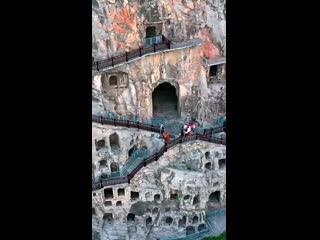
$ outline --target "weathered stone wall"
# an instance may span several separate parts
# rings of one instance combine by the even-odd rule
[[[94,110],[98,111],[102,109],[102,104],[107,111],[115,112],[125,115],[137,115],[149,118],[153,117],[152,106],[152,92],[158,85],[164,82],[168,82],[175,87],[178,98],[179,109],[182,119],[189,117],[194,117],[200,120],[209,120],[225,114],[225,80],[218,83],[210,83],[208,76],[208,68],[203,65],[201,55],[204,46],[198,46],[173,51],[157,53],[150,56],[145,56],[138,60],[116,67],[105,74],[95,76],[93,82],[93,94],[96,98]],[[109,87],[102,83],[107,82],[111,76],[118,76],[120,81],[125,83],[120,87]]]
[[[104,239],[113,239],[111,236],[129,236],[129,239],[145,239],[149,232],[150,239],[155,239],[158,237],[173,236],[185,233],[185,226],[193,226],[197,229],[200,224],[205,224],[206,211],[210,208],[220,207],[224,207],[226,203],[226,192],[225,169],[219,167],[219,159],[225,159],[226,155],[225,150],[225,146],[199,141],[195,141],[170,148],[158,161],[141,169],[134,177],[129,184],[122,184],[114,186],[105,187],[105,189],[112,189],[113,197],[105,199],[103,189],[93,192],[93,208],[95,208],[96,216],[101,219],[108,214],[112,214],[112,219],[105,219],[105,226],[99,226],[108,229],[108,236]],[[220,191],[220,202],[214,203],[209,201],[210,195],[216,191]],[[139,192],[139,197],[136,199],[131,199],[131,191]],[[127,221],[128,214],[134,214],[134,222]],[[208,169],[203,166],[210,161],[213,167]],[[118,194],[119,189],[124,189],[124,195]],[[168,218],[172,218],[172,222],[167,222]],[[147,225],[147,221],[151,219],[152,221]],[[106,207],[106,201],[109,201]],[[194,199],[198,198],[198,202]],[[130,228],[134,227],[134,231]],[[186,221],[183,222],[184,217]]]
[[[204,59],[215,59],[219,56],[225,56],[226,50],[225,15],[225,0],[92,0],[92,52],[95,59],[105,59],[143,46],[147,27],[155,26],[157,36],[162,34],[172,41],[172,45],[183,43],[185,47],[150,54],[100,73],[93,72],[92,83],[92,110],[94,115],[105,110],[126,116],[135,115],[146,118],[153,118],[152,92],[164,81],[175,87],[178,98],[179,113],[182,119],[195,118],[199,121],[210,121],[225,114],[226,106],[225,65],[221,65],[219,77],[210,77],[210,67],[206,66]],[[187,226],[192,226],[198,231],[205,222],[207,210],[226,206],[225,146],[199,141],[195,141],[175,146],[170,149],[157,161],[141,169],[128,184],[122,184],[108,187],[114,195],[106,200],[103,189],[92,192],[93,228],[99,231],[102,240],[137,239],[153,239],[185,235]],[[155,139],[150,132],[93,123],[92,134],[92,174],[96,177],[103,173],[111,173],[111,164],[116,163],[120,169],[128,160],[128,151],[134,146],[155,151],[164,145],[159,139]],[[119,140],[119,147],[111,149],[110,138],[115,132]],[[104,140],[105,146],[97,151],[98,140]],[[212,201],[213,193],[219,193],[219,202]],[[135,199],[130,198],[132,192],[139,193],[139,197]],[[134,221],[128,221],[128,213],[134,214]],[[187,41],[197,43],[192,46],[186,44]]]
[[[164,143],[155,137],[151,137],[151,135],[157,136],[160,135],[148,131],[138,130],[133,128],[129,129],[125,127],[116,127],[108,125],[104,125],[93,123],[92,132],[92,160],[94,176],[98,176],[102,173],[111,173],[111,164],[114,163],[120,168],[126,163],[129,157],[128,155],[128,151],[135,146],[138,149],[146,149],[153,153],[158,151],[162,147]],[[110,146],[110,136],[115,133],[118,135],[120,148],[113,151]],[[96,142],[100,140],[105,140],[105,146],[97,151],[96,148]],[[106,159],[106,162],[102,167],[100,163],[102,159]]]
[[[225,45],[226,41],[225,32],[225,0],[209,0],[205,1],[201,0],[92,0],[92,42],[93,56],[97,58],[106,58],[124,53],[142,46],[146,35],[146,28],[149,26],[155,26],[158,33],[161,33],[173,42],[183,42],[192,39],[199,38],[205,41],[205,46],[203,55],[208,58],[213,58],[217,56],[225,54]]]

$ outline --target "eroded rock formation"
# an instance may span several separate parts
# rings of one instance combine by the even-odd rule
[[[175,119],[177,123],[192,118],[205,124],[226,114],[226,86],[225,65],[226,43],[225,20],[225,0],[92,0],[92,56],[97,61],[117,56],[148,45],[151,37],[163,36],[171,41],[171,47],[157,52],[152,52],[127,61],[92,72],[92,111],[94,115],[111,113],[127,118],[136,117],[140,119],[163,118],[167,117]],[[170,148],[159,160],[144,167],[128,183],[116,184],[92,192],[93,240],[114,240],[157,239],[188,235],[208,228],[207,219],[208,211],[226,206],[226,181],[225,177],[226,155],[225,146],[201,141],[193,141]],[[131,155],[137,151],[157,152],[164,143],[157,133],[122,127],[115,127],[93,123],[92,130],[92,177],[97,179],[104,174],[110,176],[127,166]]]
[[[141,169],[134,177],[129,184],[120,184],[113,186],[109,186],[93,192],[94,226],[99,229],[103,239],[145,239],[152,239],[179,236],[187,234],[187,227],[202,228],[208,227],[205,220],[207,211],[225,206],[226,201],[225,162],[226,154],[224,146],[200,141],[194,141],[189,143],[178,145],[170,149],[157,161]],[[133,141],[129,139],[123,139],[125,146],[128,140]],[[111,133],[115,129],[110,129],[106,132]]]
[[[205,41],[205,50],[204,55],[208,58],[212,58],[221,55],[225,52],[226,43],[225,32],[225,0],[208,0],[206,1],[194,0],[119,0],[115,1],[109,0],[92,0],[92,15],[93,41],[92,46],[94,57],[99,58],[104,58],[114,56],[129,50],[135,49],[143,45],[143,41],[146,36],[146,28],[149,26],[156,26],[158,34],[162,34],[174,42],[182,42],[192,39],[199,38]]]

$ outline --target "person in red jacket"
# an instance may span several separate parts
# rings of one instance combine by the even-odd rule
[[[170,140],[170,134],[166,131],[164,131],[163,134],[163,138],[164,138],[166,143],[168,143]]]

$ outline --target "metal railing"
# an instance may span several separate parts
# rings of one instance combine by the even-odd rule
[[[120,173],[118,178],[100,179],[101,183],[94,182],[92,187],[93,191],[97,190],[106,186],[124,183],[130,183],[130,181],[139,170],[145,166],[153,162],[158,160],[169,148],[174,146],[178,144],[179,143],[181,144],[190,141],[197,140],[201,140],[225,145],[226,143],[225,139],[222,139],[214,137],[204,135],[194,134],[194,135],[182,137],[173,140],[167,143],[157,152],[145,158],[141,161],[136,163],[134,167],[131,171],[131,172],[126,175],[128,176],[121,176],[121,174]]]
[[[225,129],[222,126],[217,128],[212,128],[210,132],[206,132],[203,134],[198,133],[187,136],[181,136],[168,142],[157,152],[149,156],[149,152],[147,151],[142,152],[142,151],[133,154],[133,158],[127,162],[127,164],[118,172],[113,173],[113,175],[108,176],[104,178],[99,178],[100,182],[93,181],[92,187],[93,191],[100,189],[106,186],[124,183],[130,183],[130,181],[139,170],[143,167],[153,162],[158,160],[169,148],[173,147],[178,144],[196,140],[200,140],[214,143],[219,144],[226,145],[226,139],[222,138],[213,137],[211,132],[217,132]],[[136,128],[154,132],[160,132],[160,127],[155,126],[132,121],[128,120],[114,119],[92,115],[92,121],[103,124],[107,124],[117,126],[122,126]],[[137,157],[144,158],[140,161],[134,161]],[[131,173],[127,171],[131,169]]]
[[[95,182],[98,182],[102,180],[102,181],[111,179],[124,177],[128,174],[130,169],[134,169],[141,161],[137,161],[138,158],[143,159],[151,155],[149,150],[136,150],[129,158],[125,165],[119,170],[114,172],[109,173],[111,174],[103,173],[98,177],[96,177],[92,180]],[[106,159],[101,159],[104,160]]]
[[[116,116],[112,113],[108,113],[107,116],[100,116],[92,115],[92,121],[94,122],[112,125],[117,126],[131,127],[154,132],[160,132],[160,126],[161,124],[165,125],[170,119],[166,118],[162,119],[156,119],[152,118],[150,119],[134,116],[130,118],[124,115],[120,116]],[[225,131],[225,128],[221,125],[224,123],[220,120],[223,118],[218,118],[215,123],[213,127],[209,128],[197,127],[195,131],[196,133],[206,135],[211,135]]]
[[[143,123],[133,121],[129,120],[116,119],[112,119],[105,117],[101,117],[93,115],[92,116],[92,121],[95,122],[102,124],[105,124],[117,126],[122,126],[130,128],[136,128],[149,131],[156,132],[160,132],[160,127],[154,125],[150,125]]]
[[[163,42],[163,36],[161,35],[162,36],[157,36],[149,38],[145,38],[144,43],[146,45],[150,45],[152,46],[154,44],[159,44]]]
[[[149,39],[146,39],[147,42],[154,42],[151,47],[147,45],[123,54],[103,60],[95,61],[93,61],[92,66],[92,70],[100,71],[101,70],[108,67],[112,67],[120,63],[127,62],[132,59],[138,57],[140,57],[146,54],[154,52],[158,52],[162,50],[169,49],[171,45],[171,41],[162,35],[162,36],[157,37]],[[161,41],[158,39],[161,38]]]
[[[201,238],[201,239],[211,234],[213,234],[214,229],[210,223],[209,218],[215,218],[216,216],[225,215],[226,209],[224,208],[222,209],[214,210],[207,213],[207,218],[205,221],[208,227],[200,231],[199,232],[184,236],[179,237],[167,238],[161,238],[161,240],[193,240]]]

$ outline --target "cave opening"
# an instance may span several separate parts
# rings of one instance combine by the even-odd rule
[[[196,195],[193,200],[193,205],[196,205],[200,203],[199,195]]]
[[[113,162],[112,164],[111,162],[110,169],[111,167],[111,172],[115,172],[119,171],[119,168],[117,163]]]
[[[198,230],[199,232],[202,231],[206,229],[206,225],[205,224],[201,224],[198,226]]]
[[[184,200],[189,200],[190,199],[190,195],[185,195],[184,198]]]
[[[226,168],[226,160],[224,159],[219,159],[219,169],[221,170],[225,170]]]
[[[160,194],[155,194],[154,197],[154,201],[160,201]]]
[[[193,224],[194,224],[198,223],[199,219],[198,216],[194,216],[193,219]]]
[[[100,150],[100,149],[105,147],[105,140],[103,139],[101,140],[100,140],[97,141],[97,139],[95,143],[96,147],[96,151]]]
[[[117,133],[112,133],[114,134],[111,134],[109,138],[110,142],[110,146],[112,151],[117,150],[120,148],[119,141],[119,137]]]
[[[171,193],[170,198],[172,200],[176,200],[178,196],[176,193]]]
[[[133,153],[137,150],[137,146],[135,144],[133,147],[129,149],[128,153],[129,159]]]
[[[119,188],[118,191],[118,196],[124,196],[125,195],[125,191],[124,188]]]
[[[130,222],[134,222],[135,220],[135,214],[131,213],[130,212],[127,216],[127,221]]]
[[[212,203],[216,203],[214,204],[220,203],[220,191],[216,191],[212,193],[211,193],[209,197],[209,202]]]
[[[178,197],[178,191],[176,190],[171,190],[170,193],[170,199],[172,200],[176,200]]]
[[[113,198],[113,189],[111,188],[108,188],[104,189],[104,195],[106,199],[111,198]]]
[[[171,217],[167,217],[165,221],[168,225],[171,225],[173,222],[173,218]]]
[[[211,169],[211,162],[209,162],[205,164],[205,168],[207,169]]]
[[[181,219],[179,219],[178,226],[181,227],[185,227],[186,225],[186,216],[185,216]]]
[[[195,233],[195,227],[191,226],[188,226],[186,229],[186,235],[190,235],[194,233]]]
[[[149,216],[146,220],[146,224],[147,226],[152,224],[152,218]]]
[[[113,219],[112,213],[104,213],[103,218],[104,222],[105,221],[111,222]]]
[[[103,168],[106,167],[107,161],[104,159],[99,161],[99,166]]]
[[[109,85],[112,86],[117,86],[117,84],[118,80],[116,76],[111,76],[109,79]]]
[[[150,26],[146,28],[146,38],[149,38],[157,36],[156,35],[156,27],[154,26]]]
[[[214,66],[210,66],[209,77],[212,78],[217,76],[218,70],[218,66],[216,65],[212,65]]]
[[[139,192],[131,191],[131,200],[138,200],[139,198]]]
[[[164,82],[154,89],[153,94],[152,92],[153,112],[153,117],[158,118],[162,118],[166,117],[173,118],[177,118],[178,116],[178,99],[177,95],[176,88],[169,83],[165,82]]]

